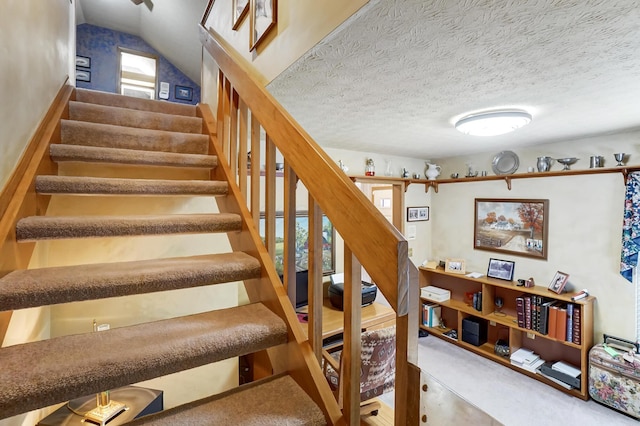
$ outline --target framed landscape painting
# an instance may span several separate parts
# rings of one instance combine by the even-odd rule
[[[547,259],[548,233],[548,217],[549,201],[542,199],[475,199],[474,248],[477,249],[543,259]]]

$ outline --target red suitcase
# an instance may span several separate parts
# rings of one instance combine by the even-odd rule
[[[640,359],[639,344],[610,336],[605,334],[603,343],[595,345],[589,352],[589,395],[598,402],[640,420]]]

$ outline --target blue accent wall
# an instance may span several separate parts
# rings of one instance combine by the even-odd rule
[[[116,93],[118,74],[118,48],[120,47],[157,55],[158,59],[158,82],[170,82],[169,101],[180,103],[196,104],[200,102],[200,87],[163,57],[140,37],[88,24],[81,24],[76,27],[76,38],[77,42],[76,51],[77,55],[90,58],[90,64],[91,82],[76,81],[76,87],[108,92]],[[179,100],[175,99],[176,85],[193,89],[193,101]],[[159,86],[156,90],[156,99],[158,99],[157,94]]]

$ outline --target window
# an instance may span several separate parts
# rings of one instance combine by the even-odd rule
[[[142,52],[138,52],[122,48],[119,48],[119,71],[118,90],[120,94],[130,96],[147,99],[156,99],[157,64],[157,56]]]

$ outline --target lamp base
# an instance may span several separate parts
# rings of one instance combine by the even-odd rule
[[[112,400],[107,407],[97,407],[91,410],[84,414],[84,421],[88,420],[101,426],[105,426],[107,422],[108,422],[122,412],[128,410],[128,408],[125,404]]]

